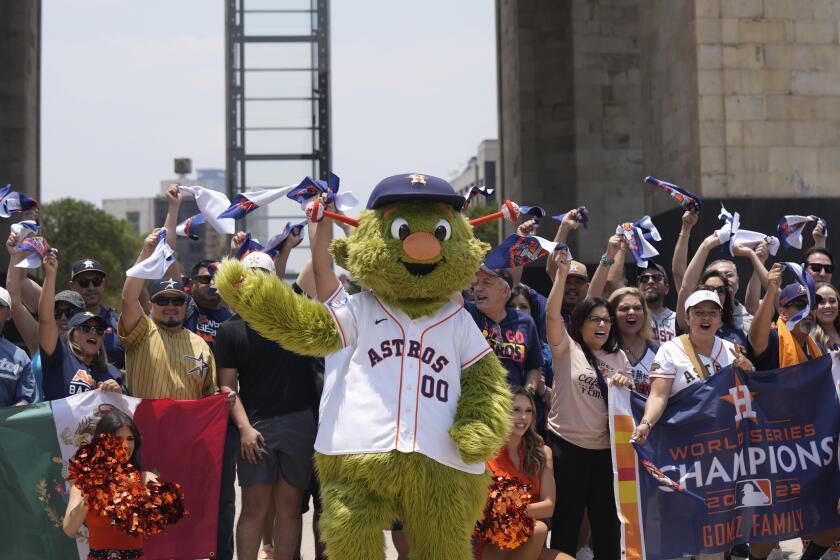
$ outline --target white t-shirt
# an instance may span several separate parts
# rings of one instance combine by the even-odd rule
[[[654,333],[654,340],[659,344],[669,341],[676,337],[676,312],[667,308],[663,308],[662,313],[656,314],[651,311],[650,316],[651,326]]]
[[[696,371],[688,354],[678,337],[663,344],[657,352],[651,368],[650,378],[659,378],[674,379],[670,394],[672,396],[696,382],[704,380]],[[707,377],[713,375],[723,368],[731,364],[734,358],[731,352],[735,345],[716,336],[710,356],[706,356],[698,353],[698,357],[705,368]]]
[[[468,473],[481,474],[485,469],[484,463],[467,464],[462,461],[458,447],[447,433],[454,421],[461,388],[461,371],[475,363],[492,350],[470,315],[461,305],[450,302],[432,316],[414,319],[378,300],[371,291],[348,297],[335,297],[327,306],[339,329],[343,346],[351,352],[341,371],[325,376],[326,399],[322,399],[320,423],[315,449],[321,453],[333,455],[397,451],[422,453],[443,464]]]

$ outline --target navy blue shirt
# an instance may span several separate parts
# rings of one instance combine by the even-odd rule
[[[35,402],[36,394],[36,386],[30,360],[25,351],[4,338],[0,338],[0,407],[12,406],[22,401],[29,403]]]
[[[104,344],[109,363],[111,363],[119,369],[125,369],[125,352],[117,333],[118,318],[112,309],[101,306],[98,315],[107,321],[109,327],[104,334]]]
[[[122,385],[123,381],[120,371],[112,365],[109,364],[105,370],[95,370],[80,360],[63,341],[58,340],[54,351],[50,356],[42,347],[40,350],[43,378],[44,400],[48,401],[65,398],[69,396],[96,389],[98,383],[113,379]]]
[[[184,327],[197,335],[204,340],[212,350],[215,350],[215,345],[217,332],[222,323],[233,315],[225,306],[218,309],[206,309],[195,304],[190,306],[187,316],[185,320]]]
[[[547,344],[546,320],[547,298],[532,288],[529,287],[529,289],[535,309],[533,310],[533,314],[536,318],[536,326],[540,341]]]
[[[742,330],[730,327],[726,325],[722,325],[719,329],[716,334],[720,338],[726,340],[746,348],[748,344],[748,338]]]
[[[779,359],[779,340],[777,327],[773,326],[770,331],[768,339],[768,344],[765,350],[760,354],[756,355],[752,347],[748,345],[748,357],[751,360],[757,371],[776,369],[780,368]],[[810,355],[807,343],[802,348],[807,359],[813,359],[817,356]]]
[[[526,374],[529,370],[541,370],[543,363],[542,347],[534,321],[530,315],[511,308],[506,308],[506,317],[498,324],[479,310],[474,302],[465,302],[465,308],[471,315],[484,336],[508,373],[507,378],[509,385],[525,386]]]

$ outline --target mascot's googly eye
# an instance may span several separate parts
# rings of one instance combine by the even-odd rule
[[[449,239],[451,235],[451,226],[447,220],[441,219],[437,224],[434,232],[434,236],[440,241],[445,241]]]
[[[391,234],[394,239],[404,240],[411,233],[410,229],[406,220],[402,218],[396,218],[391,225]]]

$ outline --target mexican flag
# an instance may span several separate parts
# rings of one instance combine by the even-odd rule
[[[0,544],[0,559],[30,560],[86,558],[88,549],[86,534],[75,540],[65,536],[62,526],[70,486],[65,481],[67,464],[79,445],[89,442],[93,435],[99,418],[113,408],[118,408],[134,417],[142,437],[141,458],[143,470],[158,472],[161,479],[181,484],[189,514],[162,534],[145,540],[144,547],[146,560],[187,560],[215,557],[217,521],[222,459],[229,407],[224,396],[218,395],[195,401],[144,400],[96,390],[64,399],[22,407],[0,408]]]

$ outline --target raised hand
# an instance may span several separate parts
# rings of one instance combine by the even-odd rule
[[[57,275],[58,265],[57,251],[51,249],[44,257],[42,263],[44,270],[47,275]]]
[[[517,227],[517,234],[522,237],[530,236],[535,234],[537,229],[537,223],[535,219],[531,219],[525,222],[524,222]]]
[[[169,186],[165,192],[165,197],[168,202],[170,206],[175,205],[180,205],[181,199],[180,190],[178,184],[173,183],[169,185]]]
[[[683,213],[682,218],[682,225],[684,230],[690,230],[697,224],[699,216],[697,212],[693,210],[687,210]]]
[[[771,268],[768,273],[768,291],[772,289],[779,290],[781,285],[782,274],[785,267],[780,263],[775,263]]]
[[[814,240],[816,246],[825,247],[826,241],[826,235],[825,228],[821,222],[818,222],[816,226],[812,229],[812,236]]]
[[[623,235],[615,234],[609,238],[608,245],[607,244],[606,254],[609,259],[614,259],[617,254],[624,249],[626,243],[626,239]]]

